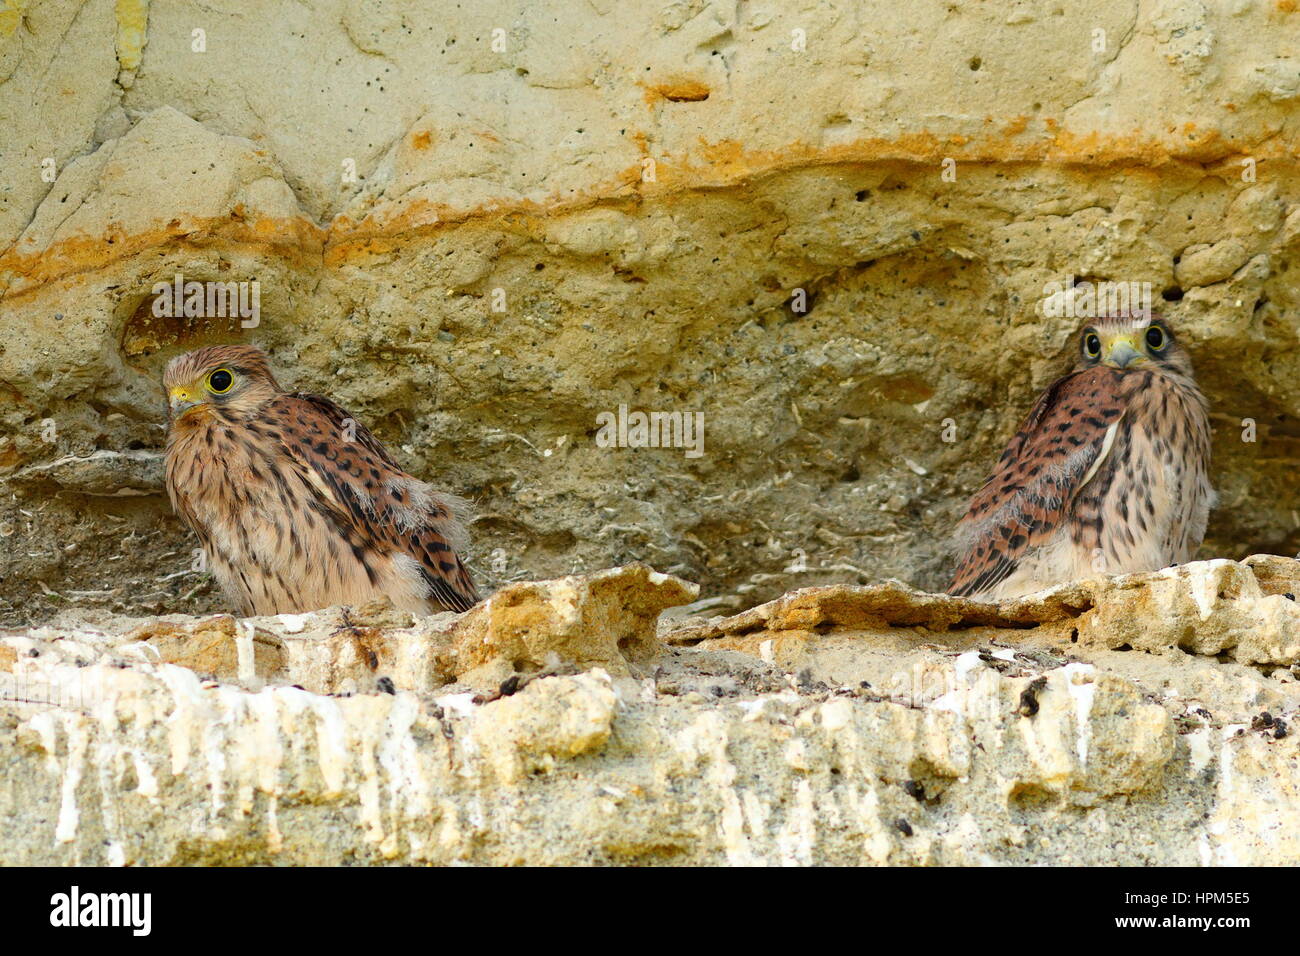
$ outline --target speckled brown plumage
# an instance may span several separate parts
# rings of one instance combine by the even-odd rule
[[[244,615],[298,612],[338,604],[356,604],[383,595],[399,607],[419,613],[467,609],[477,601],[475,587],[457,552],[464,548],[463,502],[407,475],[377,439],[334,403],[318,395],[285,392],[277,383],[261,350],[246,345],[204,348],[173,359],[163,377],[170,401],[166,462],[167,489],[176,512],[200,538],[212,572],[226,594]]]
[[[1003,600],[1077,578],[1155,569],[1190,560],[1203,539],[1208,514],[1215,497],[1209,483],[1210,431],[1206,405],[1193,377],[1190,361],[1165,321],[1118,316],[1095,320],[1080,333],[1080,363],[1042,393],[958,526],[959,559],[950,594]]]

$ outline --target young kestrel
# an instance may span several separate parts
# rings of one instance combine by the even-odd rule
[[[298,612],[339,604],[356,605],[383,594],[397,607],[417,613],[468,609],[477,601],[476,589],[458,554],[465,547],[464,500],[439,492],[404,472],[378,440],[332,401],[317,395],[285,392],[276,382],[263,351],[246,345],[202,348],[171,360],[163,376],[169,400],[169,427],[166,446],[166,482],[173,508],[201,540],[210,568],[226,595],[246,616]]]
[[[1190,360],[1163,319],[1122,316],[1098,319],[1081,331],[1077,366],[1043,392],[958,525],[959,561],[949,593],[994,601],[1016,597],[1060,583],[1093,576],[1157,569],[1189,560],[1203,540],[1208,515],[1216,497],[1209,483],[1210,431],[1206,403],[1194,379]]]

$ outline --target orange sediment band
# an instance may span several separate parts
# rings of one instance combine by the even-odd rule
[[[886,164],[937,166],[947,158],[966,165],[1036,164],[1097,169],[1158,168],[1172,164],[1205,167],[1247,157],[1258,162],[1300,166],[1300,142],[1289,143],[1272,134],[1250,143],[1187,124],[1171,128],[1166,139],[1138,133],[1112,136],[1096,133],[1074,134],[1045,119],[1043,135],[1025,134],[1026,117],[1014,117],[1000,130],[977,136],[941,135],[923,131],[892,138],[867,138],[827,147],[796,142],[775,150],[748,150],[738,141],[703,142],[687,156],[654,156],[655,177],[647,181],[640,162],[578,193],[541,200],[507,196],[468,208],[422,200],[380,206],[359,221],[340,214],[326,227],[306,217],[249,218],[240,206],[226,216],[203,219],[178,218],[142,231],[70,236],[42,249],[24,249],[21,240],[0,253],[0,298],[14,299],[64,277],[90,273],[150,249],[179,244],[225,248],[262,248],[266,254],[332,268],[355,257],[386,252],[400,240],[476,221],[523,234],[540,233],[545,222],[604,202],[666,200],[703,188],[733,187],[759,176],[802,168]]]

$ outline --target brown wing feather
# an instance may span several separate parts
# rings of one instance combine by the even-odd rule
[[[1065,523],[1073,501],[1105,454],[1107,430],[1124,416],[1131,388],[1125,387],[1119,370],[1100,366],[1059,378],[1042,394],[1003,453],[987,481],[975,495],[957,530],[963,546],[949,594],[971,595],[986,591],[1007,578],[1027,552],[1046,543]]]
[[[476,589],[457,551],[464,547],[466,537],[460,515],[464,505],[460,499],[432,491],[429,486],[406,474],[378,440],[343,409],[322,396],[300,393],[279,395],[265,406],[267,418],[282,425],[284,445],[293,457],[308,466],[308,476],[325,503],[366,541],[374,542],[382,552],[401,552],[415,559],[434,602],[450,610],[465,611],[478,601]]]

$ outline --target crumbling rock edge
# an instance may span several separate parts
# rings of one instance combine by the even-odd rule
[[[865,586],[830,586],[799,589],[736,615],[681,627],[665,635],[668,644],[685,645],[754,633],[834,628],[923,627],[934,631],[978,627],[1018,629],[1070,624],[1098,643],[1157,651],[1172,645],[1204,654],[1227,653],[1244,663],[1295,664],[1300,650],[1300,608],[1294,599],[1300,561],[1275,555],[1254,555],[1241,562],[1223,560],[1199,561],[1158,571],[1073,582],[1000,604],[924,592],[896,580]]]
[[[1076,584],[997,606],[915,591],[899,583],[804,589],[731,617],[703,621],[689,615],[696,587],[642,565],[510,586],[465,614],[414,619],[383,605],[243,620],[224,615],[130,619],[99,612],[69,612],[43,626],[0,633],[0,811],[14,822],[0,841],[0,863],[161,864],[202,863],[755,864],[1284,864],[1300,860],[1298,748],[1288,726],[1300,703],[1293,667],[1300,663],[1300,561],[1262,555]]]

